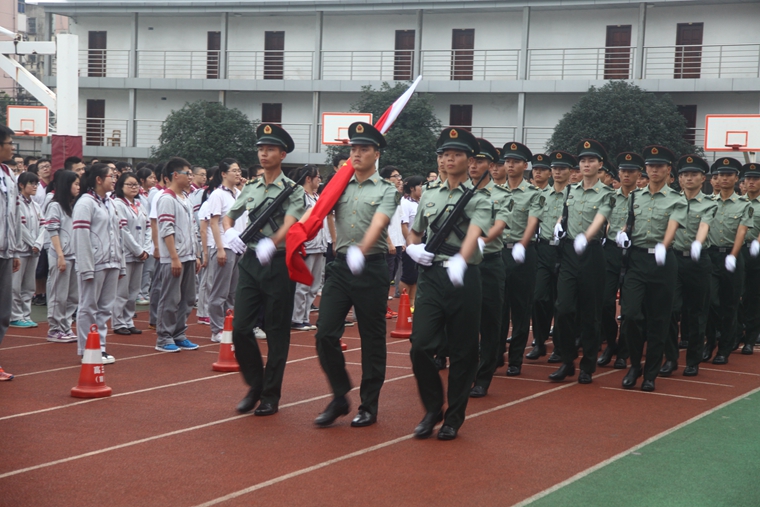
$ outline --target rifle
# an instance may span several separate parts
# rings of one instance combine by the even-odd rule
[[[560,223],[564,232],[565,232],[565,236],[558,240],[557,256],[555,264],[555,275],[558,275],[560,269],[562,256],[563,252],[563,247],[562,242],[565,237],[567,237],[567,229],[568,225],[569,211],[567,204],[569,196],[571,184],[567,183],[566,192],[563,210]]]
[[[486,170],[472,188],[466,188],[464,193],[454,205],[448,205],[439,213],[431,224],[430,227],[433,232],[432,236],[425,246],[425,250],[434,254],[440,251],[441,254],[451,256],[456,255],[460,248],[444,243],[452,231],[462,241],[466,236],[466,231],[462,231],[457,224],[460,218],[468,218],[464,212],[466,206],[474,195],[480,185],[489,172]],[[452,209],[447,215],[446,211],[451,207]]]
[[[628,214],[626,225],[626,232],[630,241],[635,221],[634,206],[635,191],[630,191],[630,198]],[[619,278],[619,285],[622,285],[629,263],[628,248],[624,248],[622,251],[622,257],[621,270]]]
[[[267,223],[271,228],[275,233],[279,228],[279,226],[274,219],[281,215],[281,206],[290,196],[295,190],[298,185],[302,183],[308,173],[304,172],[297,182],[292,185],[285,184],[285,188],[276,198],[268,198],[249,212],[249,224],[240,235],[240,239],[246,244],[252,241],[259,241],[265,237],[261,231]]]

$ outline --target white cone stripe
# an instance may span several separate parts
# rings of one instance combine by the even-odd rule
[[[103,365],[103,358],[100,349],[95,350],[93,349],[85,349],[82,362],[84,364],[98,364]]]
[[[232,336],[232,331],[228,331],[226,330],[222,332],[221,343],[224,344],[231,344],[233,343]]]

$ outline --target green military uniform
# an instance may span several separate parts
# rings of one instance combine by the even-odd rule
[[[695,375],[702,358],[712,272],[712,264],[706,249],[710,247],[709,238],[702,247],[704,251],[696,262],[691,256],[691,248],[701,224],[711,225],[717,210],[717,203],[709,196],[700,191],[693,199],[687,199],[686,224],[676,232],[673,245],[677,266],[677,275],[673,308],[669,336],[665,346],[665,356],[666,362],[660,372],[660,376],[667,376],[675,370],[679,356],[678,340],[679,332],[678,323],[680,319],[680,335],[682,340],[688,343],[686,358],[686,376]],[[705,173],[709,170],[709,164],[696,155],[685,155],[679,159],[676,168],[679,174],[695,171]]]
[[[513,257],[513,248],[523,237],[530,217],[540,218],[541,210],[541,190],[522,179],[518,186],[510,189],[510,196],[507,205],[508,214],[507,227],[503,233],[504,247],[502,256],[506,271],[506,279],[501,328],[501,338],[499,354],[503,355],[506,349],[506,339],[509,333],[510,317],[512,324],[512,337],[509,348],[507,375],[519,375],[530,329],[536,273],[536,259],[535,236],[525,250],[525,261],[519,264]],[[523,143],[506,143],[502,149],[502,160],[512,158],[524,161],[531,161],[532,152]]]
[[[751,256],[751,242],[758,240],[760,236],[760,196],[752,199],[747,195],[752,211],[752,224],[747,232],[744,245],[742,249],[745,262],[745,269],[744,292],[742,298],[742,309],[745,326],[745,330],[743,340],[744,346],[742,350],[742,354],[751,354],[760,333],[760,255]],[[760,178],[760,164],[751,163],[743,165],[742,172],[742,177]]]
[[[578,255],[574,247],[575,238],[585,233],[598,214],[609,220],[615,201],[612,189],[598,180],[592,187],[585,189],[582,181],[571,186],[566,200],[567,212],[567,234],[561,244],[562,258],[558,279],[558,293],[555,318],[555,341],[559,337],[563,367],[549,378],[553,380],[563,380],[564,376],[574,374],[574,362],[578,355],[578,349],[574,339],[578,334],[576,327],[576,312],[580,313],[578,320],[583,356],[579,368],[589,376],[586,381],[590,382],[590,375],[596,370],[596,360],[600,345],[599,340],[600,333],[599,326],[601,314],[605,275],[605,261],[601,240],[605,233],[603,228],[591,239],[582,254]],[[603,161],[607,155],[601,144],[593,140],[582,140],[578,147],[578,158],[593,156]]]
[[[673,305],[674,291],[677,278],[677,266],[674,252],[670,249],[666,251],[664,265],[658,265],[654,253],[663,240],[670,221],[675,221],[682,226],[686,225],[687,202],[683,196],[665,184],[661,190],[653,194],[650,185],[633,193],[634,201],[632,211],[634,219],[632,232],[627,231],[632,245],[629,249],[629,265],[623,285],[622,313],[624,317],[621,333],[627,339],[631,361],[631,368],[623,381],[623,388],[634,388],[637,378],[642,375],[641,362],[645,340],[647,344],[646,362],[643,372],[645,382],[641,389],[654,390],[654,381],[660,369]],[[671,151],[661,146],[650,146],[644,149],[645,162],[651,165],[662,164],[673,165],[675,157]]]
[[[717,286],[717,294],[720,304],[717,308],[711,307],[708,319],[712,321],[711,329],[720,333],[716,356],[713,360],[713,364],[725,364],[735,344],[738,307],[743,288],[745,260],[741,252],[736,257],[735,271],[731,272],[726,269],[726,257],[730,255],[740,226],[752,227],[754,211],[747,198],[734,193],[727,199],[723,199],[720,194],[713,197],[717,205],[715,217],[708,236],[711,245],[708,252],[713,265],[713,278]],[[720,158],[711,167],[711,174],[728,172],[738,174],[743,166],[738,160],[731,158]],[[711,355],[716,343],[716,333],[708,333],[706,349],[703,356]]]
[[[454,286],[447,273],[448,259],[461,248],[462,240],[452,231],[445,241],[446,253],[436,252],[431,266],[420,266],[410,353],[414,373],[422,401],[428,414],[437,417],[444,404],[443,386],[433,357],[439,349],[443,328],[448,331],[450,362],[448,381],[448,405],[443,424],[457,430],[463,425],[470,390],[478,367],[478,333],[480,322],[482,297],[480,270],[475,266],[482,262],[483,256],[477,247],[472,258],[467,260],[469,267],[465,272],[463,286]],[[419,234],[426,232],[428,243],[434,238],[433,224],[437,227],[445,216],[462,196],[468,186],[460,185],[452,189],[447,182],[422,194],[412,229]],[[491,223],[491,205],[486,192],[477,191],[465,207],[465,213],[458,225],[461,230],[466,232],[470,224],[478,226],[486,235]],[[480,149],[477,140],[468,131],[457,128],[446,128],[441,134],[438,144],[443,150],[454,149],[474,155]]]
[[[360,182],[354,174],[335,205],[336,260],[326,267],[326,280],[323,289],[317,326],[316,341],[318,355],[336,399],[345,402],[344,396],[352,389],[339,339],[343,335],[345,318],[353,305],[359,327],[361,346],[362,377],[360,388],[361,405],[358,412],[368,412],[374,419],[377,415],[380,390],[384,382],[386,367],[386,328],[385,313],[390,280],[385,257],[388,250],[385,234],[380,234],[378,240],[365,254],[365,264],[362,272],[355,276],[348,267],[346,255],[350,247],[359,246],[375,215],[380,214],[392,218],[398,205],[396,186],[383,179],[376,171]],[[386,144],[381,134],[369,124],[358,122],[351,125],[348,132],[351,144],[373,145],[381,149]]]
[[[261,397],[262,404],[269,403],[276,408],[280,398],[283,376],[288,354],[290,335],[290,318],[293,308],[295,285],[289,277],[285,261],[285,243],[277,245],[277,252],[268,265],[261,265],[255,253],[259,239],[253,239],[239,263],[239,275],[235,302],[236,310],[233,321],[233,339],[236,357],[245,380],[250,387],[249,398]],[[264,177],[251,181],[245,185],[227,215],[234,220],[260,206],[275,198],[294,182],[280,173],[271,184],[266,184]],[[258,145],[273,145],[282,147],[287,153],[294,149],[293,140],[284,129],[272,124],[261,124],[257,130]],[[303,187],[299,185],[273,216],[278,229],[282,227],[286,214],[299,220],[305,211]],[[265,369],[259,347],[253,331],[257,324],[262,306],[264,310],[264,330],[267,336],[267,360]],[[271,237],[277,232],[269,221],[260,232],[264,237]]]

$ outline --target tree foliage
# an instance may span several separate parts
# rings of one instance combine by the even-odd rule
[[[380,167],[391,165],[398,167],[402,175],[423,174],[437,167],[435,148],[438,133],[442,128],[441,123],[434,114],[431,94],[415,94],[411,99],[386,135],[388,145],[382,152],[380,159]],[[372,113],[375,122],[385,111],[408,87],[410,83],[398,83],[392,87],[385,81],[378,91],[369,86],[363,87],[361,95],[356,103],[352,104],[350,111]],[[329,164],[334,153],[346,149],[339,146],[331,146],[327,151]]]
[[[632,151],[640,153],[645,146],[655,144],[666,146],[678,156],[689,153],[702,153],[702,149],[687,142],[684,138],[687,128],[686,120],[668,95],[657,96],[625,81],[613,81],[600,88],[591,87],[588,91],[558,123],[547,145],[548,150],[560,149],[574,153],[578,142],[585,137],[600,141],[606,146],[609,156],[613,158],[623,151]]]
[[[242,165],[251,165],[257,162],[255,124],[240,110],[228,108],[219,103],[200,100],[185,105],[182,109],[170,112],[161,128],[159,146],[153,149],[152,159],[156,161],[163,160],[176,156],[184,157],[193,164],[208,167],[216,166],[221,159],[228,157],[236,158]]]

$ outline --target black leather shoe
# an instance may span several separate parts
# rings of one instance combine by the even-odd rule
[[[613,366],[614,369],[624,369],[627,367],[627,363],[626,359],[622,358],[617,358]]]
[[[240,401],[236,408],[237,411],[242,414],[250,412],[255,406],[259,401],[261,393],[251,388],[244,398]]]
[[[472,398],[481,398],[487,395],[487,390],[485,387],[475,385],[471,390],[469,396]]]
[[[641,387],[641,390],[647,392],[653,392],[655,389],[655,385],[654,380],[643,380]]]
[[[555,352],[552,352],[552,353],[548,359],[547,362],[553,364],[560,363],[562,362],[561,358],[562,357]]]
[[[741,353],[744,355],[752,355],[754,350],[753,344],[747,343],[742,347]]]
[[[563,363],[558,370],[549,375],[549,379],[554,382],[559,382],[564,381],[566,377],[570,376],[571,377],[575,375],[575,368],[573,363]]]
[[[581,370],[578,377],[578,383],[583,384],[588,384],[592,383],[592,375],[589,373],[582,370]]]
[[[698,366],[686,366],[683,372],[683,376],[689,376],[687,377],[697,376],[698,372]]]
[[[642,373],[640,368],[631,367],[628,372],[625,376],[622,382],[622,387],[626,389],[632,389],[636,384],[637,380],[641,375]]]
[[[130,327],[129,330],[131,334],[142,334],[142,330],[139,329],[135,327]]]
[[[702,362],[709,362],[712,356],[712,351],[708,350],[710,349],[705,348],[702,355]]]
[[[678,369],[677,363],[673,361],[667,360],[663,365],[659,371],[659,376],[665,377],[669,377],[672,373]]]
[[[369,426],[377,422],[377,417],[369,412],[363,409],[359,409],[357,414],[352,421],[350,425],[353,427],[364,427]]]
[[[443,425],[438,432],[437,437],[440,440],[452,440],[456,438],[457,434],[457,429],[447,425]]]
[[[678,348],[681,349],[687,349],[689,344],[688,341],[684,340],[682,340],[678,342]]]
[[[531,360],[536,360],[541,357],[546,356],[547,352],[545,346],[540,346],[536,345],[525,357]]]
[[[725,356],[719,354],[714,357],[712,361],[712,364],[717,365],[723,365],[728,364],[728,358]]]
[[[506,376],[519,376],[521,373],[521,366],[515,365],[511,365],[507,367]]]
[[[597,365],[601,366],[605,366],[610,363],[614,354],[613,348],[609,346],[605,348],[605,349],[601,355],[597,360]]]
[[[425,439],[431,436],[435,425],[439,422],[443,420],[443,412],[435,413],[428,412],[414,430],[414,436],[419,439]]]
[[[445,356],[437,356],[435,359],[435,363],[437,368],[439,371],[444,370],[446,369],[447,365],[447,360]]]
[[[132,334],[128,328],[117,328],[119,329],[114,329],[114,334],[123,335],[130,335]]]
[[[276,414],[278,411],[278,405],[271,403],[261,403],[254,411],[254,416],[267,416]]]
[[[348,414],[349,410],[349,405],[345,397],[341,396],[342,397],[337,397],[330,402],[325,410],[316,418],[314,422],[317,426],[324,427],[331,426],[337,418]]]

